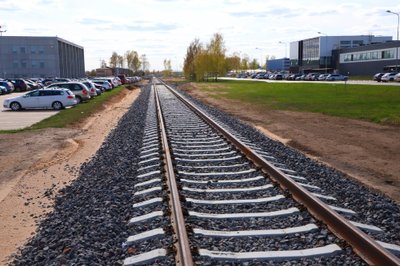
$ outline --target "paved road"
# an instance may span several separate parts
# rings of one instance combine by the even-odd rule
[[[4,99],[17,96],[24,94],[25,93],[11,93],[13,94],[0,95],[0,130],[8,130],[19,129],[23,128],[28,127],[36,123],[57,113],[59,111],[49,110],[26,110],[15,112],[8,109],[4,109],[3,104]]]

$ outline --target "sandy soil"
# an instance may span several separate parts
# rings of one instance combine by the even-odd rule
[[[280,141],[286,145],[298,149],[309,156],[335,168],[375,190],[383,193],[400,203],[400,127],[380,125],[368,122],[334,117],[313,113],[305,113],[285,111],[265,110],[253,105],[245,104],[238,101],[227,100],[222,97],[216,99],[208,96],[206,92],[198,90],[191,84],[186,84],[181,87],[194,96],[209,104],[235,116],[257,128],[269,137]]]
[[[52,208],[57,191],[69,184],[78,176],[80,165],[92,157],[100,147],[105,138],[118,122],[120,117],[125,113],[139,94],[140,89],[126,90],[119,95],[115,97],[109,102],[97,113],[88,118],[82,123],[69,128],[61,129],[50,129],[14,134],[0,134],[0,234],[1,238],[0,245],[0,265],[7,265],[7,258],[16,251],[18,247],[24,244],[37,228],[38,223]]]

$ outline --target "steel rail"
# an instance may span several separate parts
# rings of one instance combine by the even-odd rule
[[[316,197],[300,186],[290,178],[244,144],[237,138],[222,127],[205,113],[188,101],[167,84],[161,80],[162,83],[170,90],[184,103],[193,111],[212,127],[222,134],[228,140],[233,144],[245,155],[273,179],[284,189],[288,190],[296,201],[305,206],[310,213],[317,219],[326,224],[335,235],[344,240],[354,249],[356,253],[368,263],[374,265],[400,265],[400,260],[365,233],[353,225],[346,219]]]
[[[159,98],[158,93],[156,88],[154,86],[155,93],[155,97],[157,109],[157,114],[160,128],[162,145],[164,155],[166,175],[168,182],[168,186],[171,194],[170,197],[170,201],[171,209],[173,217],[173,225],[177,239],[176,247],[177,249],[177,265],[192,266],[193,264],[193,258],[192,256],[184,219],[179,197],[179,192],[177,187],[176,178],[173,168],[172,158],[168,144],[168,141],[163,117]]]

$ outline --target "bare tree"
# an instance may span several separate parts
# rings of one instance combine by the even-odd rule
[[[118,56],[117,52],[114,51],[112,54],[112,56],[111,56],[109,61],[110,65],[110,67],[114,67],[113,68],[117,67],[118,61]]]
[[[127,51],[125,54],[125,56],[128,68],[132,70],[134,72],[138,71],[141,65],[141,64],[138,53],[135,51]]]
[[[145,72],[149,70],[150,65],[148,61],[147,60],[146,54],[142,54],[140,57],[140,59],[142,67],[142,71]]]
[[[172,73],[171,60],[169,59],[164,59],[164,69],[163,73],[164,77],[167,77],[172,75]]]

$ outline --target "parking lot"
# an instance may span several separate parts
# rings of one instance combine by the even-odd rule
[[[59,111],[49,110],[26,110],[15,112],[8,109],[4,109],[3,104],[4,99],[13,97],[18,96],[25,93],[11,93],[13,94],[0,95],[0,130],[9,130],[20,129],[31,126],[36,123],[57,113]]]

